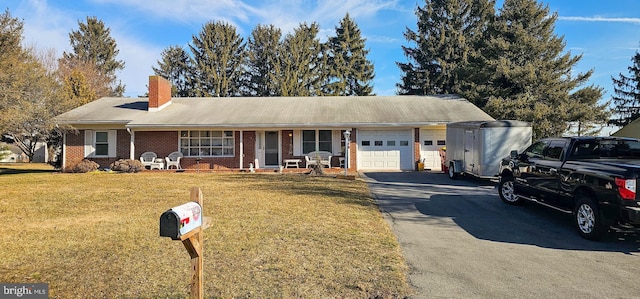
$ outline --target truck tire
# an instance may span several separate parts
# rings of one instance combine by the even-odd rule
[[[502,201],[508,204],[513,205],[522,205],[525,200],[517,196],[514,192],[514,178],[511,176],[507,176],[505,177],[501,177],[498,187],[499,196]]]
[[[448,175],[450,179],[454,180],[457,179],[458,175],[459,174],[455,172],[454,164],[452,161],[449,165],[448,171]]]
[[[576,205],[574,209],[574,222],[579,233],[583,238],[591,240],[597,240],[601,238],[608,228],[601,217],[598,207],[594,200],[590,196],[580,193],[576,195]]]

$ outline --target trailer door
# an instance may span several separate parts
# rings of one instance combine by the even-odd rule
[[[467,172],[473,173],[473,170],[476,162],[474,158],[475,152],[476,151],[475,146],[475,135],[473,130],[465,130],[464,149],[464,165],[465,163],[464,170]]]

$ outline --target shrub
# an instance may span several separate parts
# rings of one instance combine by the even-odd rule
[[[127,159],[119,159],[110,165],[110,169],[114,171],[118,171],[122,172],[133,173],[139,172],[144,169],[144,167],[141,161],[137,160]]]
[[[74,166],[72,171],[75,173],[85,173],[97,170],[99,166],[96,162],[85,159],[82,161]]]

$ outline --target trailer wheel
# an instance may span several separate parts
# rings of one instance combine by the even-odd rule
[[[459,174],[455,172],[454,164],[455,163],[451,162],[448,169],[448,174],[449,178],[453,180],[457,179],[458,175]]]

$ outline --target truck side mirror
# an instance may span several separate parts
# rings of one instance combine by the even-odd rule
[[[519,158],[518,151],[516,150],[512,150],[510,153],[510,158],[513,160],[517,160]]]

